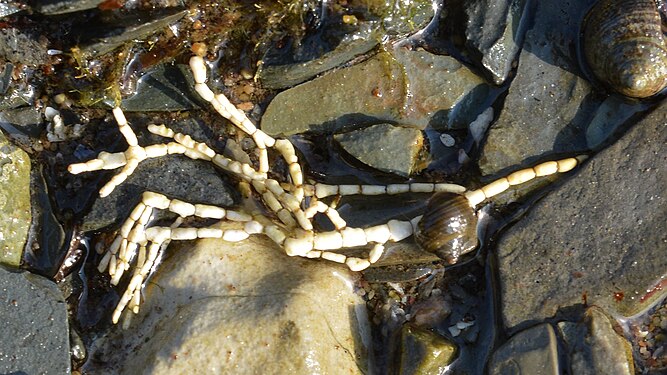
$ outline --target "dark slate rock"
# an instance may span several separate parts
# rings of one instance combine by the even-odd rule
[[[634,373],[632,354],[632,349],[628,341],[615,332],[613,325],[617,323],[610,318],[598,307],[592,307],[587,310],[582,323],[560,322],[558,327],[566,343],[568,356],[571,368],[571,373],[584,375],[607,374],[629,375]]]
[[[525,321],[539,320],[554,316],[563,307],[579,304],[584,300],[610,311],[626,315],[635,314],[663,295],[665,291],[653,291],[654,283],[662,277],[667,269],[667,259],[665,255],[667,211],[665,189],[667,178],[665,145],[667,141],[664,125],[667,118],[667,103],[664,102],[657,110],[630,129],[619,141],[596,155],[562,185],[533,207],[528,215],[507,231],[499,241],[497,250],[503,320],[510,330]]]
[[[551,325],[544,323],[520,332],[511,337],[507,342],[494,352],[489,367],[491,375],[512,374],[555,375],[560,374],[558,359],[557,344],[557,340],[553,329]]]
[[[0,30],[0,57],[15,64],[22,64],[34,67],[45,64],[48,60],[48,56],[46,50],[46,46],[36,40],[36,37],[16,28],[7,27]]]
[[[229,208],[239,202],[238,192],[234,182],[210,162],[190,159],[182,155],[168,155],[157,158],[148,159],[139,164],[134,173],[108,196],[103,198],[96,197],[89,212],[83,220],[81,229],[85,231],[98,230],[113,224],[120,225],[140,199],[142,192],[152,191],[164,194],[171,198],[175,198],[194,203],[212,204]],[[206,142],[219,152],[223,152],[220,145],[210,139],[215,139],[215,135],[203,121],[196,121],[190,118],[167,124],[175,131],[190,135],[197,141]],[[140,144],[147,145],[165,142],[165,139],[151,134],[146,134],[144,126],[138,124],[148,120],[139,114],[138,117],[128,116],[138,134]],[[83,174],[76,177],[97,180],[100,187],[110,179],[117,171],[96,171]],[[154,122],[155,118],[149,118],[148,122]],[[122,150],[125,146],[115,148]]]
[[[510,88],[499,118],[490,130],[480,158],[480,169],[484,175],[494,174],[507,167],[525,162],[545,154],[556,152],[579,152],[586,149],[585,130],[600,100],[591,97],[592,87],[580,74],[574,46],[578,37],[577,29],[580,21],[592,0],[577,2],[545,1],[537,2],[533,26],[526,34],[523,48],[520,54],[517,74]]]
[[[0,266],[0,314],[2,321],[0,328],[0,373],[21,374],[70,374],[69,338],[66,305],[60,290],[54,283],[42,277],[25,272],[11,272]]]
[[[196,109],[200,108],[200,104],[202,100],[194,90],[194,80],[191,72],[188,66],[184,65],[167,66],[161,65],[144,75],[137,83],[136,93],[132,96],[123,100],[121,106],[125,112],[177,111]]]
[[[105,0],[45,0],[41,1],[34,1],[33,9],[41,13],[48,15],[53,15],[69,13],[90,9],[95,8]]]
[[[508,77],[513,62],[521,47],[532,1],[528,0],[478,0],[465,3],[465,9],[468,19],[466,31],[467,46],[479,55],[481,64],[490,74],[495,84],[502,84]]]
[[[362,129],[335,135],[334,138],[345,151],[363,163],[369,166],[385,172],[397,174],[406,177],[420,170],[419,162],[422,149],[424,145],[424,139],[421,131],[413,128],[401,127],[388,124],[378,124]],[[387,157],[388,153],[393,157]],[[422,163],[422,168],[426,165]]]

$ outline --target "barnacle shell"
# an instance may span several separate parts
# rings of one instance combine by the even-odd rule
[[[455,263],[461,255],[471,251],[477,247],[478,241],[476,233],[477,218],[467,199],[462,195],[446,192],[441,192],[433,195],[427,204],[426,210],[418,225],[415,237],[418,244],[424,249],[451,263]]]
[[[643,98],[657,94],[667,86],[667,44],[661,28],[661,18],[655,0],[599,0],[587,15],[583,32],[583,51],[587,62],[594,75],[602,82],[622,94],[630,97]]]

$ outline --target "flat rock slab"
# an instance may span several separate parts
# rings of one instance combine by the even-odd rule
[[[61,292],[53,282],[42,277],[25,272],[12,272],[0,266],[0,314],[2,321],[0,328],[0,373],[7,374],[69,374],[71,370],[68,322],[66,305]]]
[[[514,335],[493,354],[489,367],[491,375],[510,374],[555,375],[560,374],[559,368],[557,347],[558,343],[553,327],[550,324],[544,323],[537,326],[529,328]]]
[[[406,177],[420,170],[418,163],[424,142],[423,133],[418,129],[396,126],[389,124],[379,124],[362,129],[335,135],[334,140],[347,152],[361,162],[369,166],[385,172],[392,173]]]
[[[307,132],[334,133],[343,129],[386,122],[408,125],[423,129],[429,125],[439,130],[450,128],[465,128],[490,102],[490,86],[481,78],[451,56],[436,55],[422,50],[412,50],[399,46],[390,52],[382,52],[359,64],[337,70],[278,94],[268,106],[261,121],[261,128],[269,134],[286,136]]]
[[[667,161],[665,123],[667,116],[667,103],[663,103],[660,107],[633,127],[617,142],[598,154],[582,166],[581,170],[532,208],[529,214],[506,232],[499,242],[497,250],[503,319],[509,330],[525,321],[541,320],[555,315],[563,307],[581,304],[584,299],[590,304],[598,305],[613,314],[633,315],[664,294],[658,291],[649,292],[667,271],[667,259],[665,255],[667,211],[666,193],[667,173],[665,166]]]
[[[555,152],[576,152],[586,150],[585,129],[599,103],[589,98],[593,87],[579,73],[577,58],[572,47],[576,42],[578,20],[583,16],[591,0],[576,2],[544,1],[537,2],[533,26],[526,34],[515,78],[509,90],[500,115],[489,131],[479,162],[483,175],[496,174],[505,168],[527,162],[532,163],[536,157]]]
[[[370,333],[365,304],[352,288],[355,276],[344,266],[329,262],[289,257],[266,237],[253,237],[238,243],[230,243],[220,240],[208,240],[181,243],[171,242],[169,254],[151,280],[145,294],[145,303],[128,330],[114,329],[108,337],[97,341],[90,355],[100,360],[89,370],[93,373],[142,373],[161,374],[202,372],[219,374],[258,373],[336,373],[355,374],[368,372],[368,349]]]
[[[0,262],[9,265],[16,267],[20,264],[24,246],[26,241],[31,220],[30,181],[30,174],[31,164],[28,154],[9,142],[4,135],[0,132]]]

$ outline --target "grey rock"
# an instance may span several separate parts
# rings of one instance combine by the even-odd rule
[[[54,283],[42,277],[25,272],[11,272],[0,266],[0,314],[3,322],[0,328],[0,372],[5,373],[48,374],[70,374],[69,338],[66,305],[60,290]]]
[[[424,145],[424,138],[421,131],[417,129],[396,126],[389,124],[378,124],[362,129],[335,135],[334,138],[343,149],[358,160],[367,165],[385,172],[392,173],[406,177],[418,172],[424,167],[426,163],[419,163],[422,149]]]
[[[552,326],[546,323],[544,323],[520,332],[511,337],[508,341],[495,351],[492,358],[489,366],[491,375],[508,374],[560,375],[557,347],[558,343]]]
[[[468,17],[466,29],[467,46],[481,56],[481,64],[490,74],[495,84],[502,84],[508,77],[513,62],[521,47],[524,32],[528,22],[532,0],[479,0],[471,2],[467,2],[465,10]]]
[[[237,188],[233,186],[223,172],[217,170],[211,162],[190,159],[182,155],[168,155],[158,158],[148,159],[139,164],[134,173],[108,196],[103,198],[97,198],[83,220],[81,229],[85,231],[98,230],[113,224],[120,225],[140,199],[141,194],[146,191],[152,191],[164,194],[170,197],[194,203],[201,203],[229,207],[239,202]],[[175,131],[190,135],[197,141],[206,141],[214,137],[205,123],[191,119],[188,119],[168,124]],[[142,133],[143,127],[135,125],[145,120],[129,117],[129,121],[134,124],[141,145],[147,145],[165,142],[164,138]],[[106,183],[117,171],[106,172],[96,171],[85,174],[85,178],[99,178],[101,184]],[[209,142],[209,145],[221,152],[220,145]]]
[[[23,250],[26,241],[31,220],[30,175],[31,162],[27,153],[10,143],[4,135],[0,132],[0,263],[17,267],[20,263]]]
[[[198,95],[194,90],[194,80],[190,69],[185,65],[181,65],[169,66],[161,65],[142,76],[137,83],[136,93],[131,97],[123,99],[122,103],[122,107],[125,112],[177,111],[187,110],[200,108],[199,104],[201,100]]]
[[[340,130],[344,125],[369,123],[369,121],[390,120],[396,118],[405,98],[405,86],[401,67],[389,53],[381,53],[362,63],[333,72],[280,93],[274,98],[267,108],[261,120],[261,129],[271,135],[281,135],[286,136],[310,131],[333,132]]]
[[[27,65],[33,68],[45,64],[48,60],[48,56],[46,52],[46,45],[37,41],[33,35],[28,34],[23,31],[16,28],[7,27],[0,30],[0,57],[15,64]]]
[[[319,58],[307,61],[291,63],[292,64],[271,64],[266,62],[259,68],[256,76],[263,87],[271,89],[278,89],[290,87],[304,82],[312,78],[321,73],[339,66],[348,61],[373,49],[379,42],[380,36],[370,31],[366,33],[361,32],[346,36],[334,50],[323,55]]]
[[[484,109],[488,107],[492,98],[489,85],[479,76],[451,56],[436,55],[424,50],[412,50],[399,45],[391,52],[403,68],[408,86],[408,94],[401,115],[401,119],[422,129],[429,125],[437,130],[454,129],[465,129]]]
[[[585,129],[600,101],[590,97],[592,86],[581,76],[573,46],[578,38],[577,29],[580,21],[592,0],[576,2],[546,1],[537,2],[533,26],[526,34],[516,76],[512,83],[499,118],[489,131],[479,162],[483,175],[495,174],[505,168],[525,162],[531,163],[540,156],[558,152],[580,152],[586,150]]]
[[[662,296],[665,292],[647,293],[667,270],[667,258],[664,253],[667,239],[663,224],[667,221],[665,153],[666,135],[663,127],[667,116],[667,103],[663,102],[652,114],[636,124],[619,140],[584,164],[579,172],[534,206],[526,217],[507,231],[499,241],[497,250],[503,320],[510,329],[527,320],[539,320],[554,316],[560,308],[581,303],[584,293],[588,302],[622,315],[633,315]],[[619,290],[625,297],[620,300],[614,297]]]
[[[164,194],[171,198],[177,198],[188,202],[210,204],[226,207],[233,206],[236,202],[237,193],[211,163],[191,160],[183,156],[176,156],[172,155],[144,161],[137,168],[133,175],[106,197],[96,199],[90,211],[83,220],[81,229],[85,231],[96,230],[115,224],[120,225],[134,207],[141,199],[141,194],[146,191],[152,191]]]
[[[591,307],[586,312],[583,323],[560,322],[558,326],[567,346],[571,369],[571,373],[584,375],[607,374],[629,375],[634,374],[632,348],[629,342],[616,333],[613,326],[614,322],[599,308]]]
[[[95,8],[105,0],[48,0],[38,2],[34,5],[33,9],[41,13],[48,15],[53,15],[62,14],[80,11]]]
[[[145,290],[145,302],[127,330],[115,329],[107,336],[96,341],[89,354],[100,361],[90,362],[84,369],[93,373],[140,373],[163,374],[198,371],[220,373],[344,373],[348,374],[369,373],[370,329],[364,300],[355,293],[353,285],[358,276],[342,265],[322,261],[288,257],[284,251],[264,236],[253,236],[243,242],[231,243],[217,239],[192,242],[173,241],[163,262]]]
[[[137,39],[141,40],[152,34],[165,28],[182,18],[189,12],[185,10],[174,11],[170,10],[167,12],[156,13],[151,20],[141,19],[133,20],[136,24],[125,28],[122,33],[117,33],[111,36],[105,37],[90,44],[82,46],[80,50],[81,55],[86,58],[91,58],[103,55],[108,52],[110,52],[124,44],[133,40]]]
[[[335,71],[278,94],[268,106],[261,122],[262,129],[270,135],[291,135],[308,131],[319,132],[336,132],[343,128],[377,123],[383,121],[410,125],[422,129],[429,125],[437,129],[462,128],[474,120],[481,111],[487,107],[492,96],[489,87],[482,78],[450,56],[435,55],[423,50],[411,50],[399,44],[391,53],[382,52],[362,63]]]

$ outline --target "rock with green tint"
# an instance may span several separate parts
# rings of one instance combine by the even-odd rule
[[[30,188],[30,160],[26,153],[9,142],[4,135],[0,132],[0,262],[15,267],[19,266],[21,258],[31,221]]]
[[[387,53],[381,53],[360,64],[333,72],[278,94],[268,106],[261,123],[262,130],[271,135],[281,135],[286,136],[310,131],[333,132],[340,130],[343,126],[366,123],[370,120],[392,120],[396,118],[405,98],[405,83],[401,66]]]
[[[335,135],[334,138],[345,151],[363,163],[376,169],[406,177],[420,170],[420,156],[424,141],[422,133],[419,129],[396,126],[389,124],[378,124],[362,129]],[[387,157],[388,153],[392,157]]]
[[[398,373],[402,375],[415,374],[441,374],[447,366],[451,364],[456,357],[457,349],[456,345],[439,335],[428,330],[408,324],[402,327],[401,336],[401,343],[400,362]]]

